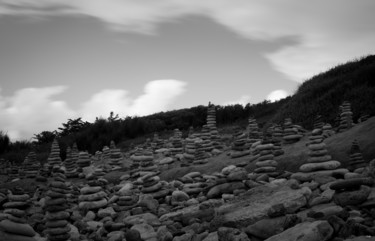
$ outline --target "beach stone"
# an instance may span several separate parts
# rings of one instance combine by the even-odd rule
[[[372,186],[374,184],[374,180],[371,178],[350,178],[352,179],[340,180],[335,182],[330,185],[330,188],[333,190],[338,190],[336,191],[345,190],[358,189],[362,185]]]
[[[132,226],[131,229],[131,230],[135,230],[139,232],[140,236],[141,239],[145,241],[148,240],[157,240],[157,234],[154,230],[153,227],[145,223],[141,223],[143,224],[137,224]],[[125,236],[127,241],[128,240],[129,240],[127,236]]]
[[[333,229],[327,221],[316,221],[314,222],[306,222],[298,224],[293,227],[288,229],[281,233],[273,236],[265,240],[267,241],[297,241],[301,240],[306,241],[325,241],[330,239],[333,233]]]
[[[307,163],[300,166],[300,171],[305,172],[311,172],[319,170],[333,170],[338,168],[341,164],[340,162],[332,160],[333,161],[327,161],[319,163]]]
[[[10,233],[23,236],[32,237],[36,234],[33,228],[28,224],[15,223],[15,222],[8,220],[4,220],[0,222],[0,229],[1,229],[9,233]]]
[[[240,189],[244,189],[245,187],[244,183],[240,182],[231,182],[229,183],[225,183],[217,185],[212,188],[208,191],[207,196],[208,199],[221,197],[222,194],[229,193],[233,193],[234,190]]]

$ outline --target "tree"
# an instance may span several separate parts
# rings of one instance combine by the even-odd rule
[[[60,132],[58,133],[60,137],[61,136],[65,136],[79,132],[92,124],[88,123],[90,122],[86,122],[82,121],[82,117],[75,119],[68,119],[68,122],[66,123],[62,123],[63,127],[59,127]]]
[[[38,144],[42,144],[51,143],[57,135],[57,132],[55,131],[42,131],[42,132],[38,134],[34,134],[33,140],[34,139],[36,139]]]
[[[0,131],[0,154],[2,154],[7,150],[8,150],[10,144],[10,140],[8,135],[6,135],[8,134],[2,131]]]

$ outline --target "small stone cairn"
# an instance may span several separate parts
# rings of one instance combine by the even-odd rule
[[[363,158],[363,156],[359,145],[358,140],[355,139],[352,143],[352,144],[350,152],[349,171],[350,170],[355,173],[362,173],[364,168],[365,166],[366,168],[367,164]]]
[[[353,127],[353,113],[351,110],[351,106],[350,102],[346,101],[344,101],[342,105],[340,107],[340,123],[338,128],[338,132],[342,132],[347,130]]]
[[[284,134],[283,138],[285,143],[287,144],[291,144],[299,141],[303,136],[304,135],[300,134],[298,128],[297,128],[294,126],[293,126],[291,118],[286,118],[284,122]]]
[[[335,160],[332,160],[332,157],[328,153],[326,148],[326,144],[323,142],[324,138],[321,134],[323,130],[319,129],[314,129],[309,139],[308,150],[309,148],[307,163],[300,166],[300,172],[295,173],[290,177],[300,181],[305,182],[313,180],[317,177],[322,176],[331,176],[337,173],[343,176],[349,171],[346,169],[338,169],[341,165],[341,163]]]
[[[17,193],[13,193],[9,191],[8,195],[8,202],[3,204],[4,212],[6,214],[6,218],[0,222],[0,229],[4,231],[5,237],[4,241],[9,240],[37,240],[33,238],[36,234],[33,228],[28,224],[26,218],[25,220],[26,214],[26,210],[31,204],[30,200],[30,196],[28,194],[24,194],[20,189]]]
[[[210,130],[208,126],[209,125],[203,125],[202,128],[200,135],[200,139],[202,140],[202,146],[205,152],[211,152],[214,148],[212,140],[211,142],[211,137]]]
[[[79,157],[77,163],[78,167],[78,171],[82,173],[83,172],[83,168],[88,167],[91,165],[91,159],[89,153],[84,151],[80,151],[82,152],[79,152]]]
[[[120,169],[124,160],[124,158],[121,152],[120,148],[116,148],[114,141],[111,141],[110,145],[110,149],[109,164],[111,165],[112,169],[113,170]]]
[[[108,195],[102,187],[103,183],[99,182],[97,178],[93,176],[86,186],[80,189],[80,196],[78,197],[79,203],[79,209],[85,212],[91,210],[97,211],[98,209],[107,207],[108,202],[107,197]]]
[[[138,201],[139,199],[139,195],[137,195],[136,189],[132,183],[128,182],[119,189],[116,193],[118,197],[118,199],[116,203],[113,207],[115,211],[119,212],[124,211],[129,211],[137,206]]]
[[[47,193],[47,197],[45,203],[46,217],[46,230],[47,236],[49,241],[59,240],[63,241],[71,239],[69,233],[71,229],[68,220],[70,216],[69,212],[65,210],[69,208],[67,197],[67,193],[68,195],[71,191],[66,182],[66,176],[62,173],[53,173],[53,181],[49,185],[49,189]]]
[[[248,135],[242,131],[240,130],[238,130],[234,135],[234,140],[231,146],[231,150],[232,149],[230,154],[231,158],[237,158],[245,156],[250,154],[250,149],[251,145],[248,141]]]
[[[131,169],[134,171],[132,172],[139,172],[137,171],[144,172],[155,171],[159,168],[154,164],[154,159],[153,152],[149,150],[146,150],[142,148],[138,148],[134,154],[130,157],[133,162]]]
[[[140,189],[143,194],[147,194],[151,195],[154,199],[160,199],[164,198],[169,194],[170,190],[164,187],[159,177],[156,172],[150,172],[137,179],[137,184],[140,184],[141,188]]]
[[[170,151],[172,155],[172,156],[176,156],[178,154],[182,154],[184,152],[183,145],[182,136],[182,132],[178,129],[174,129],[174,133],[170,140],[171,141],[172,147],[171,146]]]
[[[23,167],[26,179],[27,178],[34,178],[38,176],[40,167],[41,167],[38,161],[37,160],[36,155],[34,151],[31,151],[27,156],[23,164]]]
[[[161,139],[160,138],[158,134],[159,133],[154,133],[153,140],[152,138],[151,146],[153,150],[154,151],[155,151],[164,147],[164,141]]]
[[[248,134],[248,141],[247,141],[250,146],[256,142],[261,141],[262,139],[262,133],[259,128],[258,123],[257,123],[255,118],[251,117],[249,117],[248,122],[248,129],[247,127]]]

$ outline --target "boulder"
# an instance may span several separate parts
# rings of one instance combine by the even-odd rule
[[[333,197],[334,202],[339,205],[343,207],[347,206],[348,205],[358,205],[366,201],[371,192],[371,188],[363,185],[359,190],[348,191],[340,192],[336,192]]]
[[[305,222],[297,225],[279,234],[266,239],[266,241],[301,241],[299,240],[308,241],[325,241],[330,239],[333,233],[333,229],[327,221],[317,221],[313,222]]]

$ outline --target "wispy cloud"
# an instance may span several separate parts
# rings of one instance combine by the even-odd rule
[[[49,131],[56,130],[61,124],[70,118],[82,117],[85,121],[94,121],[96,117],[108,117],[111,111],[123,117],[136,115],[140,116],[168,110],[173,101],[185,91],[186,83],[178,80],[157,80],[148,82],[144,89],[144,94],[134,99],[127,96],[127,90],[103,90],[95,94],[87,101],[83,103],[80,109],[73,109],[69,107],[65,101],[56,100],[56,95],[63,93],[68,88],[65,86],[56,86],[40,88],[26,88],[19,90],[11,97],[5,97],[0,94],[0,124],[1,130],[5,131],[13,140],[22,139],[30,139],[33,135],[45,130]]]
[[[373,0],[354,1],[350,0],[319,0],[312,2],[298,0],[272,1],[240,0],[236,1],[230,0],[203,1],[199,0],[161,0],[155,1],[147,0],[10,0],[0,0],[0,14],[38,16],[58,14],[70,14],[87,16],[95,18],[108,24],[110,28],[122,31],[129,31],[147,34],[154,34],[161,23],[170,21],[188,15],[200,15],[208,17],[232,30],[242,37],[267,41],[275,41],[287,37],[293,37],[299,39],[298,44],[291,45],[265,54],[275,69],[284,74],[291,79],[300,82],[336,64],[374,52],[373,45],[375,41],[375,30],[374,26],[375,18],[373,11],[375,4]]]

